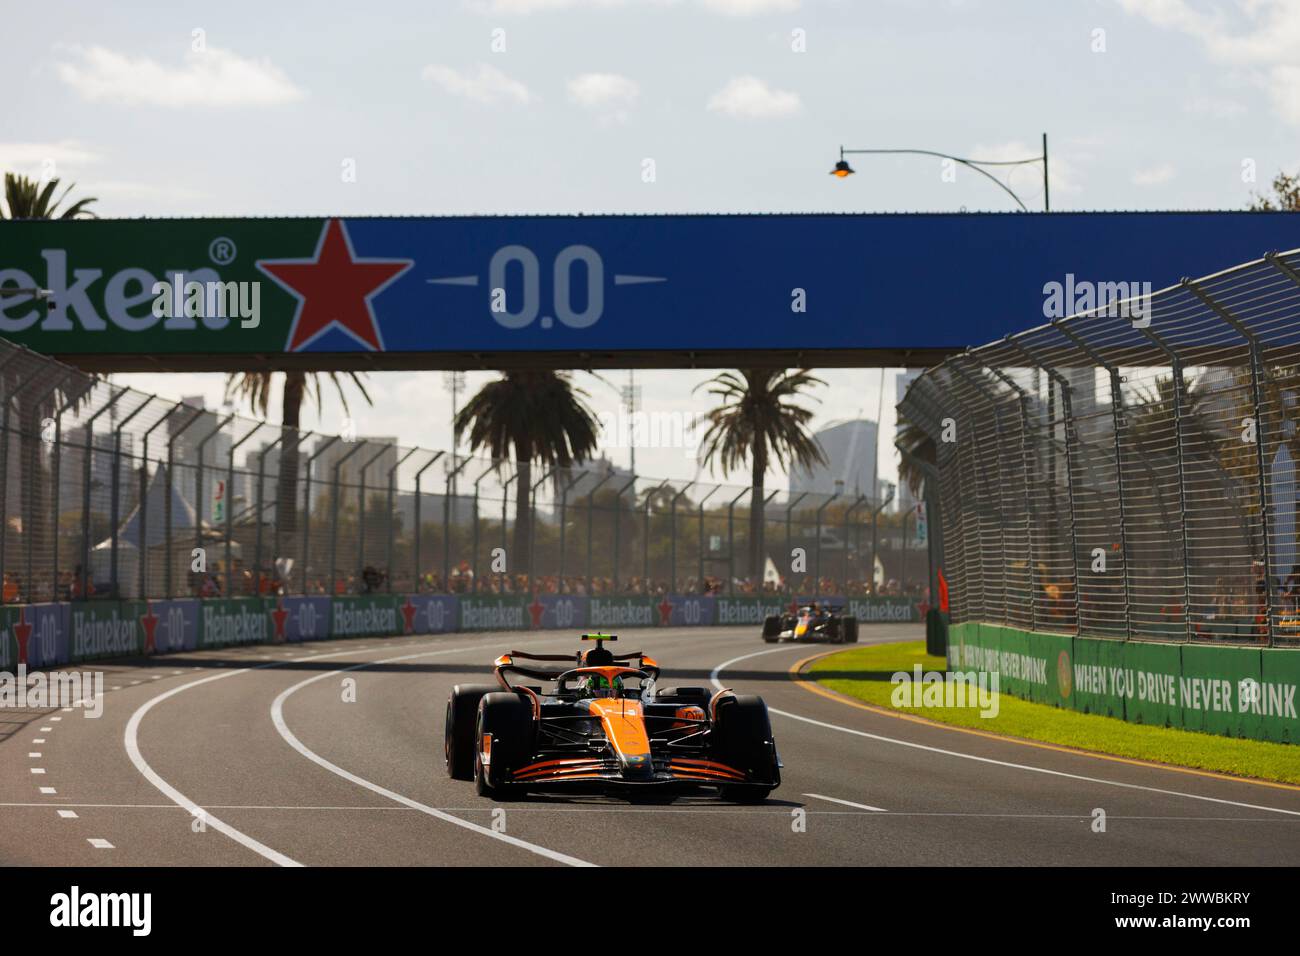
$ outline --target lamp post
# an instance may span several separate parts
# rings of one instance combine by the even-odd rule
[[[851,155],[924,155],[949,160],[967,167],[988,179],[1009,195],[1023,211],[1029,211],[1024,203],[1012,189],[983,167],[1019,166],[1041,163],[1043,167],[1044,211],[1050,211],[1047,133],[1042,133],[1042,155],[1013,160],[979,160],[960,157],[936,151],[919,149],[848,149],[840,146],[840,159],[829,173],[843,180],[856,172],[845,157]]]

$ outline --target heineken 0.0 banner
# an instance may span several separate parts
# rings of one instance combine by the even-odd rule
[[[380,368],[383,353],[547,352],[762,350],[946,349],[1003,336],[1007,316],[1040,314],[1045,276],[1140,276],[1159,288],[1294,244],[1295,218],[1244,212],[921,216],[733,215],[179,219],[10,222],[0,230],[0,290],[45,290],[49,296],[0,295],[0,334],[44,354],[119,357],[103,366],[140,367],[170,355],[216,365],[223,354],[364,353]],[[912,313],[918,282],[927,289],[927,322],[865,322],[867,316]],[[970,290],[984,287],[997,275],[1001,308],[970,310]],[[925,249],[945,249],[947,280],[937,285],[924,279]]]

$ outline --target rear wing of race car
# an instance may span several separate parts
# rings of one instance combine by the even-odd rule
[[[579,651],[572,655],[544,655],[512,650],[497,658],[494,664],[497,679],[505,687],[512,689],[503,675],[507,672],[537,680],[548,681],[555,680],[564,672],[583,665],[583,653]],[[657,662],[643,651],[612,654],[613,662],[642,669],[657,679],[660,672]],[[565,666],[548,668],[530,667],[518,662],[561,663]]]

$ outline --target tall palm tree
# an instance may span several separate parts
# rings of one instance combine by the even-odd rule
[[[280,533],[289,534],[296,530],[297,492],[300,451],[298,447],[301,409],[304,398],[313,397],[319,414],[323,406],[322,373],[294,369],[283,371],[285,376],[281,405],[281,424],[280,461],[277,483],[276,521]],[[274,371],[249,371],[229,374],[225,389],[225,399],[243,399],[261,418],[266,418],[269,410]],[[339,372],[324,373],[335,389],[345,412],[351,411]],[[347,372],[367,404],[372,404],[362,376],[355,372]]]
[[[533,462],[565,468],[590,457],[597,447],[599,424],[585,400],[587,393],[573,385],[569,372],[530,369],[501,372],[502,377],[483,386],[457,414],[453,423],[457,441],[466,431],[471,452],[484,448],[495,461],[506,461],[512,452],[517,467],[513,567],[526,566],[532,534],[529,505],[532,481],[531,466]]]
[[[6,173],[4,177],[4,202],[0,212],[0,218],[17,219],[58,219],[97,218],[96,214],[87,207],[97,201],[94,197],[83,198],[59,212],[58,208],[67,198],[76,183],[70,183],[59,197],[54,197],[61,180],[52,177],[42,188],[40,182],[21,175]]]
[[[805,388],[826,384],[806,370],[768,369],[744,369],[724,372],[699,385],[722,402],[707,415],[709,424],[702,439],[702,461],[712,466],[716,463],[721,466],[724,475],[737,468],[748,458],[751,463],[752,498],[749,529],[750,575],[763,575],[765,557],[763,508],[765,475],[771,463],[795,465],[807,469],[826,460],[823,451],[806,429],[814,413],[793,401]]]

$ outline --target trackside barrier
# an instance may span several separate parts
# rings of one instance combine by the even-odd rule
[[[394,636],[467,631],[700,626],[762,624],[763,617],[790,609],[790,600],[689,595],[592,597],[549,594],[532,597],[511,595],[380,594],[359,596],[287,596],[256,598],[94,601],[0,606],[0,671],[13,671],[19,663],[33,669],[109,658],[171,653],[234,646],[362,636]],[[902,598],[822,598],[825,602],[842,604],[862,622],[916,622],[922,620],[920,607]]]
[[[1026,631],[1007,626],[976,622],[963,622],[949,627],[948,669],[997,673],[1001,691],[1023,699],[1148,725],[1172,727],[1220,735],[1290,743],[1300,743],[1300,719],[1297,715],[1297,688],[1300,684],[1300,650],[1260,647],[1181,644],[1110,640]]]

